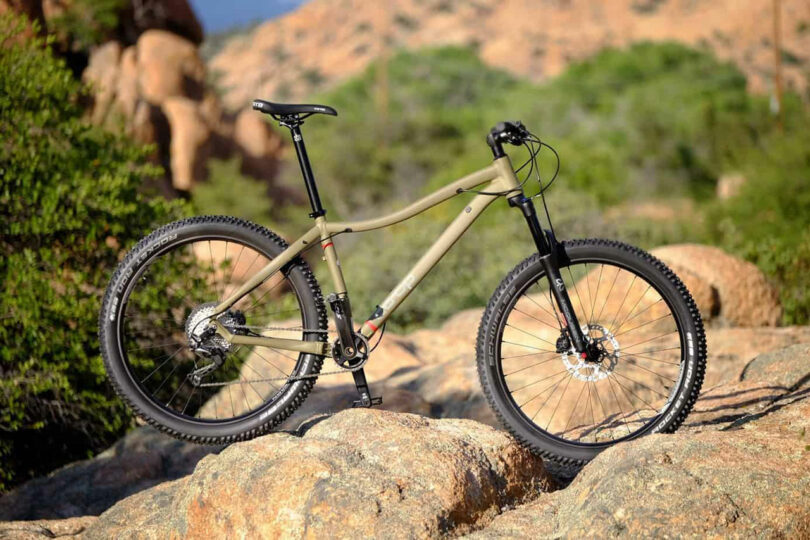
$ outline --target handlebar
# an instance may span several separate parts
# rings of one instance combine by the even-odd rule
[[[497,124],[491,129],[490,134],[494,140],[501,142],[506,142],[513,145],[518,146],[522,145],[525,139],[530,136],[530,133],[520,121],[504,121]]]
[[[505,155],[502,146],[503,142],[517,146],[522,145],[527,138],[531,137],[530,133],[520,121],[505,121],[497,123],[491,130],[487,137],[487,142],[492,150],[493,154],[496,159]]]

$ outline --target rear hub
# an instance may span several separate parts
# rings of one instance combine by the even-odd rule
[[[224,363],[227,354],[235,350],[236,346],[230,343],[216,331],[216,327],[213,323],[212,316],[218,304],[217,302],[209,302],[199,306],[192,311],[186,321],[185,329],[190,348],[197,356],[212,361],[205,365],[197,367],[189,376],[193,385],[199,385],[205,375],[209,374]],[[245,317],[243,313],[237,310],[232,311],[228,310],[215,319],[233,334],[244,334]]]

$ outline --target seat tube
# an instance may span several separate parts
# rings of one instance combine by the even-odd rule
[[[332,238],[326,227],[326,219],[322,216],[316,217],[316,224],[320,231],[321,245],[323,252],[323,258],[326,262],[329,269],[333,284],[335,293],[339,295],[347,294],[347,290],[340,263]]]

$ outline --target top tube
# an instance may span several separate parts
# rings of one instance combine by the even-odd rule
[[[378,229],[402,222],[443,202],[461,193],[466,190],[496,179],[501,175],[502,168],[497,165],[497,161],[492,165],[466,176],[428,195],[404,208],[385,216],[354,222],[340,222],[326,223],[326,229],[329,233],[348,232],[361,232]],[[509,163],[509,170],[511,170],[511,163]]]

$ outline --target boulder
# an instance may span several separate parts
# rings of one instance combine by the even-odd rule
[[[201,457],[220,450],[222,447],[202,446],[181,442],[166,436],[149,427],[141,427],[132,431],[112,447],[94,458],[65,466],[45,477],[34,479],[0,497],[0,521],[66,518],[99,514],[120,500],[132,494],[163,482],[190,474]]]
[[[197,182],[205,177],[211,132],[203,117],[199,112],[197,103],[184,97],[172,97],[165,100],[162,105],[162,110],[166,116],[169,125],[171,137],[170,144],[172,183],[175,189],[182,191],[189,191]]]
[[[751,382],[760,382],[792,389],[799,385],[808,383],[810,379],[810,343],[803,343],[772,351],[758,356],[746,365],[740,376],[740,381]]]
[[[97,520],[97,516],[84,516],[60,520],[48,520],[13,522],[0,522],[0,538],[7,540],[29,540],[62,538],[78,537],[85,531],[88,526]]]
[[[481,389],[474,357],[467,356],[439,364],[435,364],[393,375],[383,382],[382,395],[386,396],[391,389],[399,389],[414,393],[430,404],[432,416],[440,418],[461,418],[472,419],[488,425],[498,427],[498,422],[485,398]]]
[[[708,355],[706,376],[704,382],[705,387],[738,380],[746,365],[758,355],[777,350],[796,344],[810,342],[810,327],[787,327],[781,328],[765,327],[763,328],[711,328],[707,330],[707,347]]]
[[[716,195],[718,199],[725,200],[738,195],[747,181],[743,175],[739,174],[728,174],[720,177],[717,182],[716,189]]]
[[[752,429],[739,432],[717,432],[687,435],[655,435],[609,449],[588,465],[568,488],[555,494],[542,496],[528,505],[506,512],[472,538],[534,537],[577,538],[608,536],[647,537],[806,537],[810,532],[810,466],[808,453],[796,439],[796,432],[790,438],[764,429],[758,432]]]
[[[810,449],[806,436],[810,423],[810,400],[807,392],[775,391],[760,382],[746,385],[727,385],[701,398],[688,422],[702,416],[700,430],[689,426],[672,435],[654,435],[610,448],[585,467],[567,489],[540,495],[535,501],[504,513],[472,538],[534,537],[575,538],[611,536],[640,537],[807,537],[810,532]],[[726,408],[740,414],[724,414]]]
[[[192,8],[187,0],[142,0],[135,2],[131,2],[127,12],[122,18],[123,33],[132,36],[151,29],[165,30],[183,37],[196,45],[200,44],[204,38],[203,29]]]
[[[105,119],[115,98],[118,82],[120,78],[119,67],[122,51],[121,45],[116,41],[108,41],[93,50],[90,55],[88,65],[82,75],[83,82],[89,84],[93,95],[94,101],[91,113],[91,121],[100,125]]]
[[[130,46],[123,50],[121,54],[119,67],[117,72],[118,78],[116,82],[115,93],[115,101],[119,112],[123,114],[126,119],[131,119],[134,117],[137,103],[139,99],[137,53],[135,46]]]
[[[284,141],[278,132],[272,129],[264,119],[261,114],[251,109],[244,109],[236,116],[233,129],[233,138],[242,155],[242,172],[256,178],[273,179],[277,173],[284,145]]]
[[[777,326],[781,319],[782,311],[777,290],[770,284],[760,270],[753,264],[734,257],[715,247],[693,244],[684,244],[661,247],[653,250],[652,254],[664,261],[679,275],[684,275],[687,282],[701,280],[717,291],[718,304],[717,317],[721,322],[735,326]]]
[[[204,93],[205,75],[205,66],[199,55],[195,44],[175,34],[161,30],[148,30],[141,35],[137,42],[137,65],[139,76],[139,94],[150,103],[161,105],[170,97],[185,97],[196,100],[202,99]]]
[[[171,136],[168,122],[165,114],[158,106],[150,104],[143,100],[138,100],[135,105],[134,113],[129,122],[129,132],[136,141],[146,144],[157,143],[158,147],[158,153],[161,158],[165,156],[168,159],[160,159],[170,170],[170,165],[168,160],[170,137]]]
[[[519,496],[502,487],[528,480],[508,480],[511,466],[535,471],[537,465],[504,434],[467,420],[432,421],[416,416],[373,410],[336,411],[346,408],[357,396],[349,375],[339,375],[340,385],[318,384],[303,406],[274,434],[235,446],[202,462],[192,476],[197,461],[222,449],[181,443],[146,427],[133,431],[114,447],[91,460],[68,466],[44,478],[33,480],[0,498],[0,520],[67,518],[97,514],[120,502],[87,531],[96,537],[128,535],[136,528],[146,537],[165,537],[184,526],[191,537],[206,526],[234,535],[249,528],[293,537],[305,527],[315,535],[354,519],[340,535],[375,534],[390,521],[394,536],[432,536],[480,529],[478,536],[578,536],[603,529],[637,537],[650,526],[650,535],[667,529],[678,535],[802,535],[804,531],[793,524],[806,520],[810,466],[807,445],[810,327],[779,328],[715,328],[708,330],[709,358],[705,387],[692,412],[677,434],[639,440],[610,450],[586,467],[566,491],[543,495],[513,510],[502,510],[538,493],[524,486]],[[372,393],[384,395],[384,409],[449,418],[464,417],[498,425],[480,390],[473,354],[462,354],[448,362],[420,366],[404,353],[400,367],[382,366],[372,385]],[[7,523],[0,526],[0,536],[34,538],[38,535],[77,534],[83,526],[70,521]],[[405,336],[389,335],[384,343],[407,352],[422,348],[416,333]],[[546,472],[536,473],[542,484],[549,485]],[[385,354],[374,357],[368,367],[389,357]],[[664,493],[640,500],[638,493]],[[696,521],[677,517],[694,512]],[[461,477],[469,463],[470,477]],[[774,492],[772,502],[761,494]],[[786,482],[777,477],[784,468]],[[492,464],[498,454],[505,461]],[[504,513],[489,525],[491,516]],[[762,505],[762,516],[752,510]]]
[[[108,510],[84,533],[87,539],[118,537],[137,531],[142,538],[209,537],[212,531],[223,537],[434,537],[471,528],[472,524],[485,522],[498,510],[553,487],[541,461],[504,433],[468,420],[432,420],[414,415],[358,409],[337,414],[314,425],[301,437],[278,433],[233,445],[220,454],[203,459],[191,476],[136,494]]]

